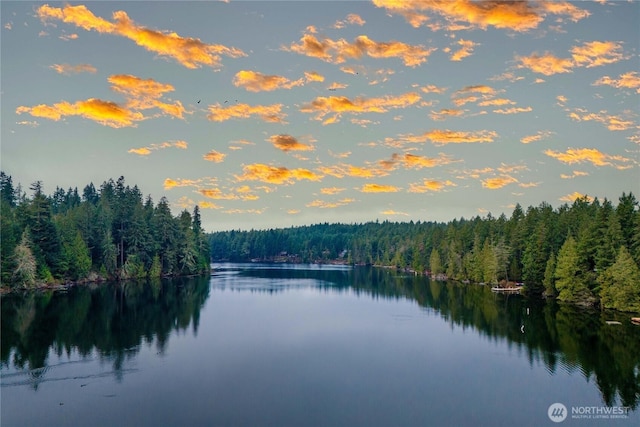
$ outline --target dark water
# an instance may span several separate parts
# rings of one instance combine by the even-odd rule
[[[1,298],[1,426],[66,426],[484,426],[559,425],[596,426],[640,425],[640,327],[630,324],[630,316],[611,312],[592,312],[492,293],[487,287],[446,284],[378,269],[301,266],[224,265],[213,277],[75,288],[65,293],[41,293]],[[550,404],[563,403],[569,416],[561,423],[553,423],[547,413]],[[619,320],[621,325],[608,325],[605,320]]]

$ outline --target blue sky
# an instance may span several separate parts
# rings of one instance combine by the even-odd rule
[[[165,195],[176,212],[199,205],[206,230],[276,228],[320,222],[425,221],[510,213],[517,202],[524,207],[546,201],[556,206],[584,195],[615,200],[624,192],[640,193],[639,63],[638,59],[640,3],[613,1],[583,2],[371,1],[100,2],[64,3],[1,2],[2,39],[1,167],[25,188],[41,179],[48,194],[59,187],[81,187],[121,176],[157,201]]]

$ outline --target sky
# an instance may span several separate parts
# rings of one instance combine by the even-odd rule
[[[120,176],[157,202],[166,195],[175,214],[198,205],[206,231],[277,228],[326,222],[358,223],[370,221],[449,221],[455,218],[510,214],[518,202],[524,209],[547,202],[555,207],[583,196],[616,202],[623,191],[640,197],[640,60],[640,1],[557,1],[375,0],[371,1],[162,1],[92,1],[81,3],[1,2],[1,168],[27,191],[31,183],[42,180],[45,192],[102,183]]]

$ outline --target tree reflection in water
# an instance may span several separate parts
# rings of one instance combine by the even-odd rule
[[[620,404],[636,409],[640,400],[640,328],[631,324],[627,314],[579,309],[575,307],[525,298],[518,295],[499,295],[482,286],[430,281],[422,276],[404,275],[389,270],[374,268],[273,268],[237,265],[208,277],[124,283],[72,288],[66,293],[33,293],[2,297],[2,322],[1,361],[3,370],[11,366],[29,373],[18,378],[3,374],[3,385],[27,382],[35,388],[44,381],[56,380],[49,372],[56,367],[46,364],[50,350],[59,356],[76,352],[84,359],[99,358],[112,364],[113,370],[99,375],[112,375],[119,379],[129,371],[126,362],[136,357],[142,345],[153,346],[162,355],[172,333],[190,331],[197,336],[201,309],[209,296],[211,286],[228,287],[231,291],[279,293],[294,286],[312,286],[322,292],[351,292],[373,298],[414,300],[422,308],[463,329],[469,328],[493,340],[503,340],[527,355],[530,364],[543,364],[551,376],[560,369],[580,373],[597,384],[606,405]],[[619,320],[622,325],[608,325],[605,320]],[[232,274],[235,280],[224,280]]]

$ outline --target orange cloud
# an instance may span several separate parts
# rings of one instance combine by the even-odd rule
[[[351,203],[355,201],[355,199],[349,198],[345,198],[335,202],[330,202],[319,200],[315,200],[305,205],[307,207],[316,207],[324,209],[331,208],[336,208]]]
[[[593,121],[606,125],[608,130],[617,131],[629,130],[635,127],[635,123],[631,120],[626,120],[618,116],[612,115],[608,115],[605,110],[598,113],[589,113],[583,109],[575,109],[569,113],[569,117],[574,120],[579,122],[584,121]]]
[[[318,168],[321,173],[338,178],[342,178],[346,176],[360,178],[370,178],[386,176],[390,173],[383,167],[368,166],[364,167],[356,166],[348,164],[338,164],[340,165],[328,166],[322,166]]]
[[[157,108],[166,114],[178,118],[183,118],[184,108],[179,100],[172,104],[160,101],[160,99],[165,93],[175,91],[172,85],[158,82],[151,79],[144,79],[131,75],[113,75],[108,78],[108,82],[112,84],[111,89],[118,93],[124,95],[127,99],[126,107],[135,110],[144,110],[153,108]]]
[[[209,107],[209,114],[207,118],[212,121],[221,122],[236,118],[243,119],[247,119],[253,116],[259,116],[264,122],[279,123],[284,124],[285,113],[281,112],[283,104],[261,105],[256,105],[252,106],[248,104],[240,103],[225,107],[219,104],[211,105]]]
[[[464,114],[464,110],[456,109],[442,109],[438,111],[431,111],[429,116],[432,120],[437,121],[441,121],[447,118],[452,117],[456,117],[460,116]]]
[[[515,105],[516,103],[515,102],[508,99],[502,98],[495,98],[493,99],[489,99],[478,103],[478,106],[494,106],[511,105]]]
[[[383,185],[372,183],[366,183],[358,190],[364,193],[381,193],[398,192],[401,188],[391,185]]]
[[[203,209],[222,209],[222,207],[212,202],[208,201],[202,201],[198,203],[199,207]]]
[[[388,12],[401,15],[414,27],[418,27],[426,23],[436,14],[442,16],[447,25],[433,23],[429,25],[433,30],[444,28],[451,30],[480,28],[485,29],[492,27],[520,32],[525,32],[536,28],[545,18],[547,14],[566,16],[574,22],[589,16],[589,12],[578,8],[568,2],[530,2],[520,1],[508,2],[486,1],[456,0],[445,1],[435,0],[410,1],[394,0],[373,0],[375,6],[385,8]]]
[[[399,211],[394,211],[396,210],[388,209],[390,210],[385,210],[381,212],[381,214],[391,216],[398,216],[396,215],[405,216],[409,216],[407,213]]]
[[[364,113],[384,113],[391,109],[404,108],[415,104],[421,99],[420,95],[415,92],[410,92],[396,97],[392,96],[388,96],[377,98],[365,98],[359,97],[352,100],[344,96],[318,97],[310,103],[302,106],[300,111],[307,113],[315,113],[315,120],[324,120],[323,124],[328,124],[337,122],[343,113],[359,114]],[[334,115],[326,119],[324,118],[330,114]]]
[[[461,61],[462,59],[471,55],[474,47],[479,44],[472,41],[460,39],[456,43],[462,47],[458,51],[454,52],[451,56],[451,61]]]
[[[406,168],[414,169],[429,168],[449,164],[455,161],[450,158],[450,156],[440,153],[438,157],[428,157],[406,153],[401,155],[394,153],[391,158],[392,159],[378,161],[378,163],[383,170],[394,170],[398,164],[402,164]]]
[[[177,141],[173,141],[165,142],[158,144],[151,144],[145,147],[135,148],[128,150],[129,153],[137,154],[143,156],[149,155],[153,151],[167,148],[174,147],[182,149],[187,149],[189,144],[185,141],[179,140]]]
[[[283,50],[317,58],[329,63],[342,64],[347,58],[358,59],[365,55],[374,58],[387,58],[396,57],[402,59],[404,66],[415,67],[425,62],[431,53],[437,49],[427,48],[421,45],[410,45],[398,41],[382,42],[375,41],[364,35],[358,36],[352,44],[343,39],[333,40],[326,38],[319,40],[314,34],[304,34],[298,44],[292,43],[289,47],[283,46]]]
[[[308,82],[322,82],[326,79],[322,75],[314,71],[306,71],[304,72],[305,76],[305,80]]]
[[[343,20],[338,20],[333,26],[333,28],[339,29],[344,28],[347,24],[354,25],[363,26],[366,22],[366,21],[356,14],[348,14],[346,18]]]
[[[625,58],[621,51],[622,49],[622,45],[614,42],[608,42],[594,41],[585,43],[581,46],[576,46],[571,49],[573,60],[576,66],[586,66],[587,68],[609,64],[617,62]]]
[[[296,181],[304,180],[319,181],[323,177],[309,170],[300,168],[298,169],[289,169],[285,167],[276,167],[258,163],[255,164],[251,164],[243,167],[243,174],[235,177],[239,181],[259,181],[274,184],[290,184]]]
[[[37,15],[42,21],[59,20],[65,23],[75,25],[87,31],[96,31],[100,33],[118,35],[132,40],[139,46],[162,57],[172,58],[187,68],[194,69],[204,65],[216,68],[221,66],[221,55],[236,58],[246,56],[243,51],[217,44],[207,44],[196,38],[182,37],[174,32],[159,31],[138,25],[128,17],[125,11],[117,11],[112,14],[113,22],[97,17],[84,5],[73,6],[69,5],[59,8],[43,5],[37,9]]]
[[[321,191],[321,194],[329,195],[333,195],[337,194],[346,190],[345,188],[332,187],[328,187],[326,188],[321,188],[320,193]]]
[[[554,133],[550,131],[539,131],[535,134],[526,136],[520,139],[521,143],[526,144],[544,139],[549,137]]]
[[[73,104],[65,101],[50,106],[42,104],[32,107],[19,106],[16,110],[16,114],[28,113],[35,117],[40,117],[58,121],[64,116],[80,116],[94,121],[103,125],[115,128],[134,126],[136,121],[141,121],[145,117],[139,112],[134,112],[120,106],[116,103],[93,98],[83,101],[78,101]]]
[[[559,198],[560,202],[561,201],[572,203],[576,200],[579,199],[584,199],[589,202],[593,202],[594,198],[583,194],[578,192],[574,192]]]
[[[314,146],[304,144],[300,142],[294,137],[290,135],[284,134],[278,135],[273,135],[268,139],[275,147],[281,150],[286,152],[291,151],[310,151],[314,150]]]
[[[224,161],[224,159],[227,155],[223,153],[221,153],[215,150],[211,150],[203,156],[204,160],[210,161],[216,163],[220,163]]]
[[[440,145],[454,143],[476,143],[493,142],[498,135],[495,131],[489,131],[485,130],[473,132],[456,131],[446,130],[434,130],[426,132],[421,136],[424,138],[430,140],[433,144]]]
[[[590,173],[586,172],[574,170],[571,175],[563,174],[562,174],[559,176],[563,179],[571,179],[582,176],[588,176],[589,174]]]
[[[509,184],[519,182],[514,177],[507,175],[503,175],[497,177],[489,178],[482,180],[482,187],[490,189],[498,189],[503,187]]]
[[[518,57],[516,58],[520,63],[517,68],[527,68],[534,72],[542,74],[547,76],[560,73],[570,73],[574,65],[573,60],[566,58],[560,58],[548,53],[541,55],[535,53],[527,57]]]
[[[446,92],[447,88],[438,87],[434,85],[428,85],[426,86],[420,87],[420,90],[425,93],[432,93],[441,94],[445,92]]]
[[[301,78],[295,81],[291,81],[285,77],[276,75],[266,75],[258,72],[247,70],[241,70],[234,76],[233,84],[237,87],[242,87],[246,90],[252,92],[271,91],[278,89],[290,89],[296,86],[300,86],[304,84],[305,80]]]
[[[64,64],[54,64],[49,67],[54,70],[60,74],[68,75],[81,73],[83,72],[96,73],[97,69],[93,66],[89,64],[80,64],[76,65]]]
[[[407,192],[414,193],[439,192],[444,190],[448,187],[452,186],[456,187],[456,184],[448,180],[444,181],[424,179],[422,183],[410,183]]]
[[[640,77],[636,71],[632,71],[620,75],[618,79],[613,79],[608,76],[604,76],[592,84],[595,85],[608,85],[620,89],[620,88],[635,89],[636,93],[640,93]]]
[[[515,114],[525,112],[530,112],[532,111],[532,107],[512,107],[514,108],[502,109],[497,109],[493,110],[494,113],[507,115],[510,114]]]
[[[563,152],[551,150],[545,150],[544,153],[548,156],[556,159],[565,164],[583,163],[588,162],[596,166],[610,166],[621,170],[633,167],[633,160],[619,155],[611,155],[603,153],[596,149],[583,148],[575,149],[571,148]]]

